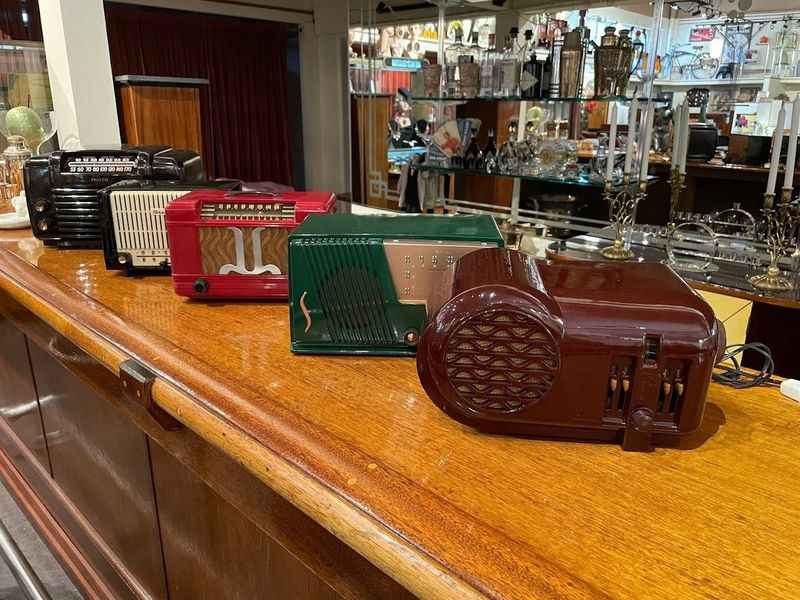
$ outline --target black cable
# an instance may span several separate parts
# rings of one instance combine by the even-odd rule
[[[712,376],[712,381],[738,389],[743,389],[763,385],[779,385],[771,380],[774,370],[774,362],[769,347],[762,343],[754,342],[743,344],[737,344],[726,347],[723,355],[720,360],[715,366],[716,371]],[[747,350],[751,350],[761,355],[764,360],[760,371],[756,374],[744,371],[736,357]]]

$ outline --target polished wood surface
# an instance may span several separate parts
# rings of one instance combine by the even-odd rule
[[[203,145],[201,123],[200,90],[195,87],[162,86],[150,85],[123,85],[119,91],[125,138],[127,143],[141,145],[164,144],[183,149],[189,149],[201,154]]]
[[[0,245],[0,288],[115,371],[122,360],[134,356],[160,374],[153,391],[158,404],[413,592],[424,597],[468,597],[795,598],[800,594],[800,549],[796,545],[800,498],[800,406],[769,388],[740,392],[712,385],[704,423],[689,450],[659,450],[652,454],[625,453],[615,446],[484,436],[452,421],[432,405],[419,385],[413,359],[293,356],[289,351],[287,306],[280,303],[199,303],[175,297],[168,278],[130,278],[104,271],[101,252],[43,249],[22,234]]]

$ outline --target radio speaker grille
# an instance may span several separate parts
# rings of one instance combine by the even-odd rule
[[[111,192],[109,199],[115,238],[118,253],[130,254],[135,264],[168,259],[168,238],[164,215],[166,206],[171,200],[189,193],[189,190],[151,191],[132,190]]]
[[[310,270],[322,312],[328,324],[329,334],[333,343],[352,345],[387,345],[397,342],[386,310],[384,292],[380,275],[374,266],[386,263],[382,244],[358,238],[329,238],[316,241],[301,241],[297,248],[305,255],[305,261]]]
[[[97,237],[100,233],[99,215],[100,211],[99,204],[96,193],[80,194],[70,190],[53,189],[53,203],[56,209],[60,237],[68,239],[73,238],[78,239],[84,237]]]
[[[469,318],[450,334],[445,357],[445,366],[449,381],[464,404],[476,411],[487,412],[513,413],[537,402],[550,390],[559,368],[559,348],[551,333],[542,323],[526,314],[509,310],[490,310]]]

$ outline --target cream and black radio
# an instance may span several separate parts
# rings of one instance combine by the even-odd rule
[[[173,200],[199,189],[240,190],[241,182],[237,180],[221,180],[210,182],[187,183],[132,180],[125,180],[99,191],[102,243],[106,267],[111,270],[122,270],[130,274],[170,274],[170,256],[165,216],[166,206]]]

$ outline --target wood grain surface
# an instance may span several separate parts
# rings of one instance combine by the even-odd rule
[[[447,418],[427,398],[419,385],[413,359],[294,356],[289,351],[288,308],[282,303],[199,303],[174,296],[168,277],[132,278],[104,271],[101,252],[44,249],[19,234],[0,244],[0,288],[114,371],[121,360],[134,356],[161,375],[153,391],[159,404],[417,595],[424,597],[567,598],[797,598],[800,594],[800,406],[770,388],[739,392],[712,385],[703,426],[684,450],[661,449],[651,454],[623,453],[620,447],[481,435]]]
[[[202,145],[200,91],[195,87],[125,85],[120,88],[120,97],[126,142],[131,144],[142,145],[166,144],[176,148],[193,150],[202,155]]]
[[[199,231],[199,240],[203,274],[218,274],[223,266],[237,263],[234,228],[239,229],[243,237],[244,265],[247,270],[254,270],[255,264],[253,249],[252,234],[258,228],[250,227],[201,227]],[[283,275],[288,272],[288,230],[284,228],[270,227],[265,227],[258,233],[261,249],[261,265],[275,265]]]

